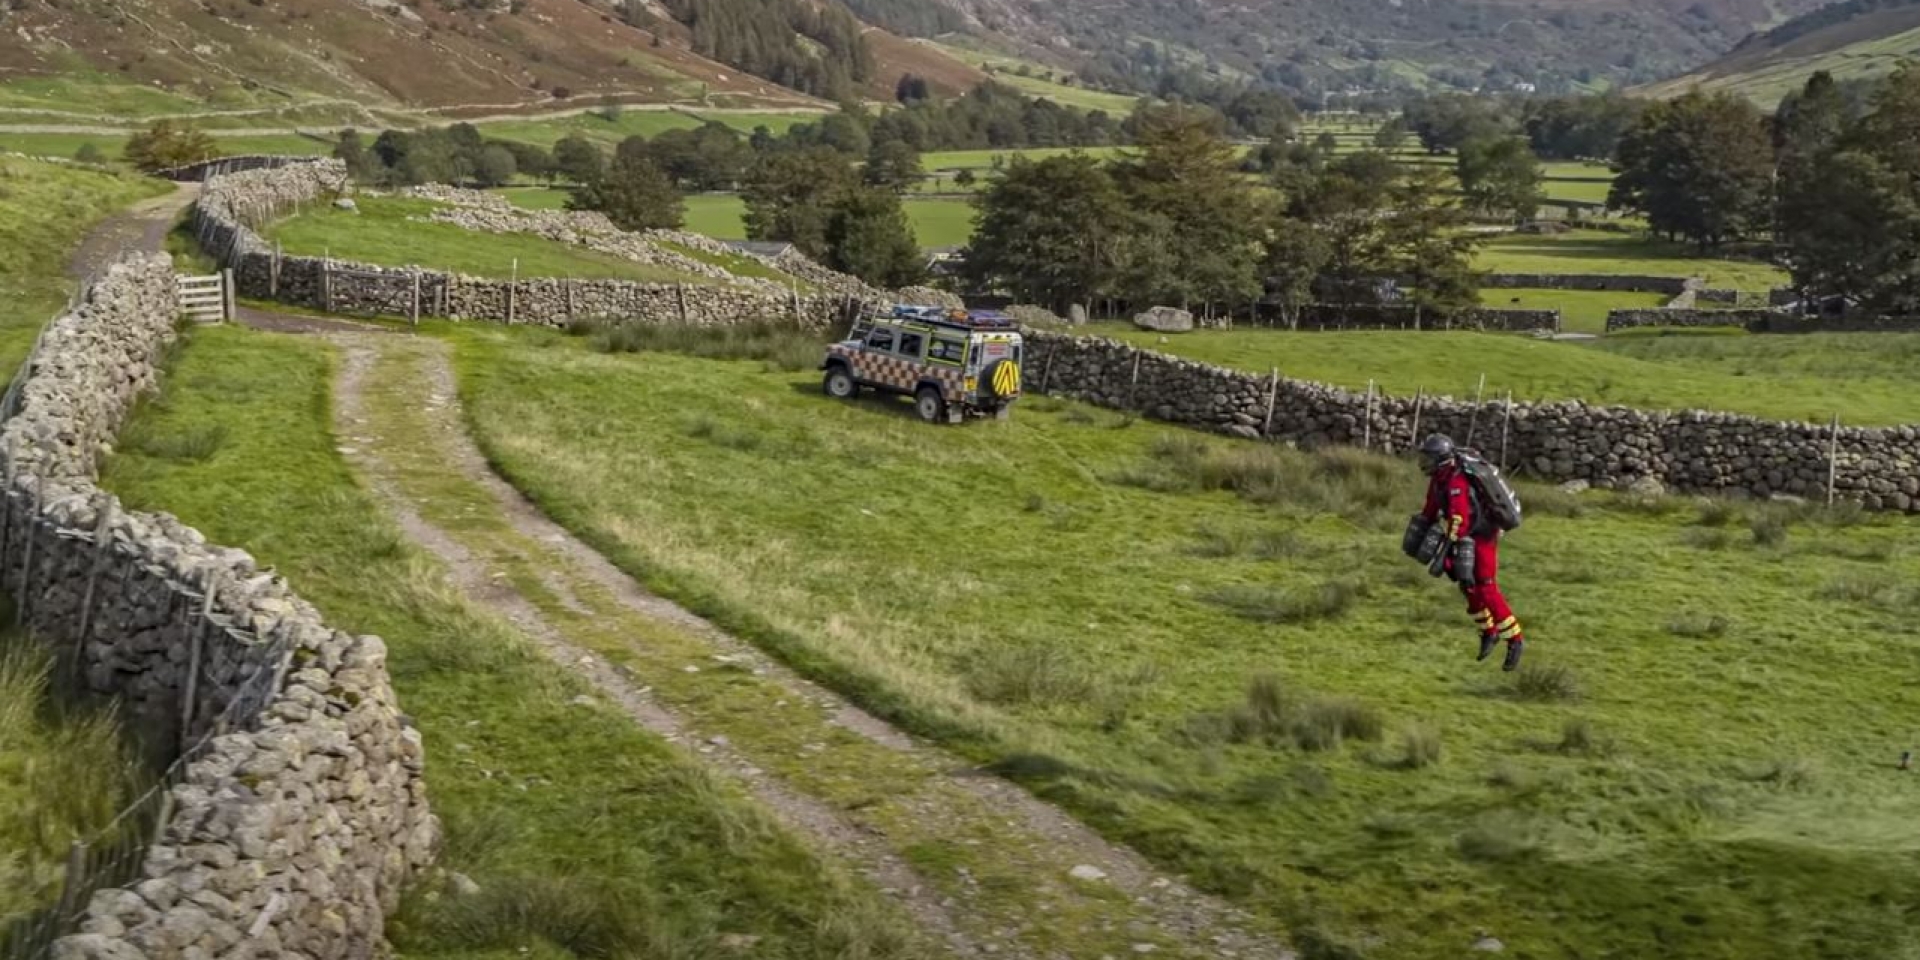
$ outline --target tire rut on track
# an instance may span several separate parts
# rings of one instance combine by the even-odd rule
[[[634,719],[741,784],[792,829],[863,873],[955,956],[1109,957],[1130,951],[1180,957],[1227,957],[1289,960],[1295,955],[1237,909],[1165,876],[1128,848],[1110,843],[1067,814],[999,777],[981,775],[962,760],[908,735],[769,659],[756,648],[648,591],[593,549],[562,529],[493,472],[467,433],[446,343],[434,339],[328,333],[344,357],[334,395],[337,442],[412,540],[443,560],[460,590],[524,630],[552,659],[583,676]],[[865,748],[812,743],[823,752],[861,748],[911,774],[909,796],[888,798],[908,812],[915,826],[898,831],[818,795],[818,785],[768,768],[779,765],[712,718],[689,717],[654,690],[670,685],[667,676],[643,676],[594,652],[565,620],[600,596],[610,597],[611,608],[594,611],[629,644],[644,644],[645,630],[666,627],[700,643],[710,659],[747,672],[767,686],[768,710],[796,704],[818,709],[827,726],[850,732]],[[486,505],[512,532],[512,544],[551,602],[544,607],[494,568],[498,542],[475,549],[466,536],[430,521],[419,490],[408,489],[395,458],[419,455],[484,490]],[[1012,856],[1013,872],[1031,885],[1030,897],[1001,897],[960,870],[961,878],[931,874],[908,859],[915,840],[927,837],[990,837],[991,856]],[[407,351],[422,368],[403,379],[413,393],[402,404],[429,421],[432,451],[384,447],[379,412],[368,399],[370,378],[387,351]]]

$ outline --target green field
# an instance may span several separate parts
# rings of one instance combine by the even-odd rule
[[[597,278],[669,283],[702,283],[704,278],[530,235],[481,233],[446,223],[421,222],[409,218],[428,216],[436,205],[428,201],[385,197],[360,197],[356,213],[318,204],[300,215],[277,222],[267,232],[268,238],[281,243],[288,254],[331,257],[388,266],[423,266],[488,278],[531,277]]]
[[[1920,424],[1920,400],[1913,363],[1920,358],[1920,335],[1874,335],[1611,337],[1596,345],[1535,340],[1525,336],[1460,332],[1301,332],[1243,329],[1165,336],[1118,324],[1101,324],[1097,333],[1206,362],[1262,373],[1277,368],[1286,376],[1363,390],[1371,378],[1387,393],[1411,396],[1418,390],[1470,398],[1484,372],[1489,397],[1503,397],[1510,389],[1518,400],[1578,400],[1656,409],[1721,409],[1778,419],[1823,422],[1839,411],[1851,425]]]
[[[129,135],[11,133],[0,130],[0,149],[37,156],[73,159],[84,145],[91,144],[109,160],[118,160],[122,155]],[[212,135],[219,154],[225,156],[261,154],[324,156],[332,152],[334,143],[294,134],[263,136],[226,136],[217,131],[206,131]]]
[[[546,187],[508,187],[493,191],[505,197],[516,206],[531,210],[559,210],[564,209],[572,190],[562,188],[558,189]],[[689,198],[690,205],[694,198]]]
[[[928,248],[964,245],[971,237],[974,209],[964,200],[907,198],[902,203],[921,247]],[[722,240],[745,240],[747,236],[744,220],[745,204],[738,196],[729,194],[701,194],[687,196],[685,230]],[[545,202],[547,198],[536,196],[526,200],[517,192],[512,194],[514,202],[526,205]]]
[[[947,55],[978,68],[989,71],[994,81],[1018,89],[1027,95],[1086,110],[1106,112],[1116,117],[1126,117],[1142,102],[1138,97],[1108,93],[1059,82],[1048,78],[1056,76],[1056,71],[1029,61],[949,43],[932,44]],[[1024,67],[1035,76],[1019,76],[1015,71]]]
[[[922,248],[957,247],[966,245],[971,239],[976,211],[968,202],[962,200],[940,199],[910,199],[903,201],[904,210]]]
[[[544,960],[620,956],[691,960],[724,956],[746,941],[757,957],[800,960],[858,957],[888,960],[926,956],[894,911],[867,885],[822,860],[680,750],[647,733],[568,671],[551,663],[511,626],[476,611],[450,586],[441,567],[412,548],[342,459],[328,416],[335,356],[323,341],[225,327],[196,329],[168,376],[164,402],[147,406],[127,432],[147,441],[121,450],[108,467],[106,484],[136,509],[166,509],[220,543],[243,547],[284,575],[339,628],[385,638],[396,692],[425,737],[432,803],[448,834],[439,865],[475,880],[480,893],[456,897],[431,880],[413,893],[386,930],[401,955],[428,960],[517,957]]]
[[[1519,956],[1904,958],[1920,947],[1908,910],[1920,891],[1912,865],[1919,800],[1891,764],[1911,742],[1920,687],[1902,683],[1920,633],[1907,615],[1920,565],[1910,522],[1845,514],[1831,522],[1800,522],[1783,509],[1699,508],[1677,498],[1651,506],[1527,490],[1533,520],[1507,544],[1504,580],[1532,636],[1531,669],[1516,681],[1472,660],[1472,634],[1454,591],[1406,563],[1396,541],[1422,484],[1409,465],[1342,452],[1311,456],[1189,433],[1034,397],[1008,422],[929,430],[895,402],[836,403],[818,395],[817,374],[658,354],[609,356],[531,332],[469,329],[455,335],[469,417],[490,458],[540,505],[657,589],[694,605],[881,712],[989,762],[1172,868],[1288,926],[1305,957],[1457,958],[1485,932]],[[1473,374],[1428,335],[1393,335],[1423,367],[1463,381]],[[1360,365],[1362,339],[1314,334],[1286,341],[1285,356],[1314,341]],[[594,439],[617,423],[620,443]]]
[[[744,222],[745,204],[736,194],[699,194],[687,196],[685,227],[688,231],[723,240],[746,240],[747,236]]]
[[[1783,269],[1764,263],[1694,257],[1690,247],[1633,235],[1577,230],[1558,235],[1507,235],[1493,238],[1483,246],[1474,264],[1481,271],[1505,273],[1546,273],[1702,277],[1709,287],[1762,291],[1787,284],[1789,275]]]
[[[10,379],[40,328],[64,303],[71,289],[67,275],[67,258],[88,229],[117,210],[143,198],[164,194],[170,187],[153,180],[95,172],[62,165],[0,158],[0,378]]]
[[[929,152],[922,155],[922,166],[929,171],[971,169],[976,171],[989,170],[997,162],[1004,163],[1016,156],[1031,160],[1037,160],[1070,155],[1077,153],[1100,159],[1108,159],[1123,154],[1125,147],[1082,147],[1078,148],[1039,148],[1012,150],[998,149]]]
[[[710,121],[719,122],[746,134],[758,126],[766,126],[775,134],[783,134],[794,125],[819,119],[818,114],[721,111],[690,111],[627,108],[608,113],[599,111],[554,118],[495,122],[480,125],[484,136],[548,147],[569,136],[579,135],[610,148],[632,136],[654,137],[667,131],[695,129]]]
[[[1546,200],[1574,201],[1603,204],[1607,201],[1612,185],[1610,181],[1585,180],[1578,181],[1562,180],[1545,180],[1540,185],[1541,194]]]
[[[160,115],[189,113],[208,109],[203,102],[103,73],[69,70],[54,76],[21,77],[0,81],[0,106],[28,109],[85,113],[94,115],[136,118]],[[230,106],[250,105],[237,103]]]
[[[1570,332],[1604,333],[1607,315],[1611,310],[1660,308],[1672,299],[1660,294],[1620,293],[1609,292],[1513,289],[1489,289],[1481,290],[1481,304],[1494,308],[1561,311],[1562,317],[1562,330]]]

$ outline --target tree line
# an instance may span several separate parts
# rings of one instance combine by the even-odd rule
[[[1291,323],[1308,304],[1366,305],[1398,300],[1439,312],[1477,304],[1477,285],[1470,261],[1476,240],[1460,230],[1465,211],[1439,187],[1437,171],[1397,164],[1386,154],[1373,150],[1332,158],[1305,168],[1288,163],[1275,167],[1264,184],[1246,177],[1236,150],[1205,115],[1166,110],[1141,131],[1134,154],[1105,162],[1078,154],[1033,161],[1018,158],[997,174],[976,200],[979,222],[964,263],[970,283],[1058,309],[1108,299],[1234,310],[1260,300],[1276,303]]]
[[[846,101],[857,97],[860,86],[873,77],[876,65],[864,38],[862,25],[850,10],[837,0],[817,4],[806,0],[665,0],[667,12],[690,29],[694,52],[781,85],[827,99]]]

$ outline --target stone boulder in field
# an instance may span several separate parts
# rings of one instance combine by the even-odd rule
[[[1135,316],[1134,323],[1138,328],[1165,333],[1181,333],[1193,331],[1195,325],[1192,313],[1181,309],[1162,306],[1158,306]]]

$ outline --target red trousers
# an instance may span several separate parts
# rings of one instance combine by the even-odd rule
[[[1459,584],[1467,600],[1468,610],[1482,634],[1495,633],[1501,640],[1518,642],[1523,639],[1522,628],[1496,581],[1498,569],[1498,533],[1490,537],[1475,538],[1474,582]]]

